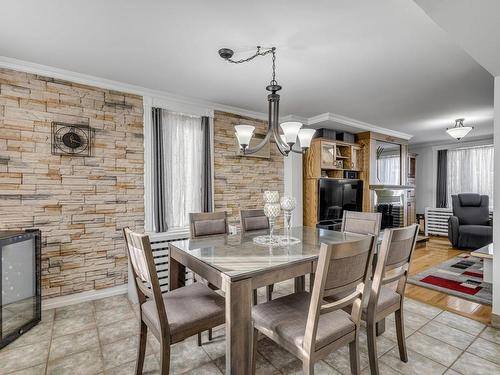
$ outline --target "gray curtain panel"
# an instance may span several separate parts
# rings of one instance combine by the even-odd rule
[[[437,177],[436,200],[436,208],[447,208],[447,150],[439,150],[437,157]]]
[[[152,149],[153,162],[153,228],[155,232],[165,232],[168,228],[166,221],[166,207],[164,179],[164,149],[162,133],[162,108],[152,108],[152,120],[153,142],[153,151]]]
[[[203,132],[203,162],[202,185],[202,211],[207,212],[213,212],[212,186],[212,163],[211,156],[212,152],[211,137],[211,132],[210,121],[209,117],[203,116],[201,119],[201,124]]]

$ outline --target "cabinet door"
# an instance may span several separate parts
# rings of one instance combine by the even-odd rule
[[[335,143],[325,142],[321,142],[321,168],[324,169],[330,169],[334,168],[335,154],[336,150],[335,149]]]

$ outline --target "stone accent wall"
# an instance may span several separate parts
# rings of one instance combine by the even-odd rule
[[[244,157],[236,155],[237,147],[234,126],[243,123],[252,125],[256,127],[255,133],[265,135],[267,128],[267,122],[224,112],[216,111],[214,119],[214,211],[227,211],[230,224],[239,226],[239,215],[240,209],[254,209],[263,207],[262,193],[266,190],[279,190],[281,195],[284,190],[284,180],[283,176],[284,160],[273,142],[270,146],[271,157],[267,159],[252,157]]]
[[[42,263],[42,293],[44,298],[125,284],[127,280],[127,258],[120,229],[129,226],[142,231],[144,219],[143,153],[143,102],[140,96],[107,90],[0,68],[0,230],[11,229],[40,228],[43,236]],[[51,125],[53,121],[75,124],[89,124],[95,131],[91,158],[51,155]]]

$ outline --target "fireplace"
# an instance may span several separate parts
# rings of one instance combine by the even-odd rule
[[[0,232],[0,349],[37,324],[41,318],[41,242],[40,230],[28,230],[26,231],[14,231]]]
[[[382,213],[381,229],[404,227],[407,221],[406,218],[407,213],[406,210],[406,192],[414,188],[410,186],[396,185],[371,185],[370,189],[373,196],[372,200],[373,204],[372,211]]]

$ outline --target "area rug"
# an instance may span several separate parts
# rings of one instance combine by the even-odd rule
[[[408,278],[409,283],[445,293],[469,300],[478,303],[492,305],[492,284],[483,282],[483,261],[479,258],[465,254],[449,260],[418,274]]]

